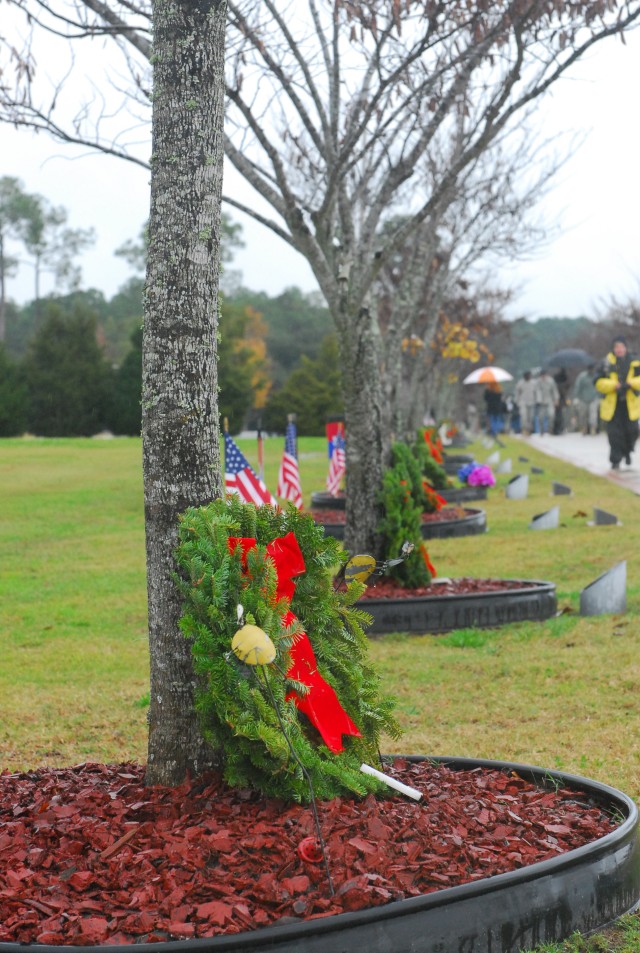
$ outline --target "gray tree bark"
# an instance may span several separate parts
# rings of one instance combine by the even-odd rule
[[[206,746],[199,730],[193,699],[195,681],[189,645],[177,626],[182,606],[173,578],[178,516],[187,506],[204,504],[221,493],[216,356],[217,347],[220,220],[223,150],[225,0],[155,0],[153,7],[154,34],[153,133],[148,265],[145,293],[143,349],[143,454],[151,675],[147,782],[174,784],[215,764],[217,754]]]

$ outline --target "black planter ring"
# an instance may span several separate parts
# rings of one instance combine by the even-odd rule
[[[344,510],[346,507],[346,495],[334,496],[327,492],[316,492],[311,494],[311,507],[314,509],[325,509]]]
[[[437,491],[440,496],[448,503],[458,503],[475,501],[480,500],[486,500],[488,495],[488,486],[483,486],[463,485],[465,486],[447,488]]]
[[[606,810],[624,819],[613,832],[583,847],[507,873],[369,909],[214,938],[136,944],[93,946],[57,946],[0,942],[0,953],[23,953],[31,948],[37,953],[122,953],[126,949],[141,953],[346,953],[515,953],[548,942],[559,942],[577,931],[584,933],[599,929],[636,908],[640,894],[640,844],[638,838],[638,809],[632,800],[618,790],[588,779],[513,762],[441,757],[428,759],[458,769],[484,768],[517,773],[542,787],[558,784],[587,793]],[[411,756],[408,760],[419,761],[424,757]]]
[[[443,520],[436,520],[422,523],[421,530],[422,539],[440,538],[453,538],[484,533],[487,528],[486,513],[480,509],[464,508],[464,516]]]
[[[484,510],[465,508],[463,516],[450,519],[423,523],[421,527],[421,535],[423,539],[438,538],[452,538],[478,534],[486,532],[486,515]],[[338,540],[343,540],[345,535],[345,522],[338,523],[318,523],[324,527],[326,535],[331,536]]]
[[[326,536],[330,536],[338,540],[344,540],[345,532],[345,522],[339,523],[318,523],[324,527]]]
[[[445,452],[443,459],[443,468],[448,475],[456,475],[460,468],[470,463],[474,463],[474,456],[467,454],[460,454],[450,455]]]
[[[356,604],[374,618],[368,630],[368,635],[379,635],[394,632],[403,632],[420,634],[441,633],[464,628],[492,628],[523,621],[539,621],[555,616],[557,609],[556,585],[546,581],[518,581],[527,583],[520,588],[454,595],[435,595],[401,598],[372,598],[362,599]]]
[[[486,500],[488,495],[488,486],[480,486],[464,485],[457,487],[449,487],[435,491],[448,503],[459,503]],[[346,506],[346,496],[342,495],[334,497],[327,492],[316,492],[311,494],[311,508],[316,509],[325,509],[344,510]]]

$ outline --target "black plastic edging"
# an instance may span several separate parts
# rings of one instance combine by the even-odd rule
[[[432,595],[395,599],[374,597],[360,600],[357,605],[374,618],[367,630],[367,634],[374,635],[401,632],[424,634],[442,633],[464,628],[492,628],[523,621],[539,621],[555,616],[557,609],[556,585],[548,581],[525,580],[515,580],[526,583],[525,587],[475,593],[462,593],[458,595]]]

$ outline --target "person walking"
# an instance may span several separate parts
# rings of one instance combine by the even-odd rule
[[[528,435],[532,433],[534,428],[535,406],[535,383],[530,370],[526,370],[521,379],[517,382],[514,393],[515,401],[519,409],[520,425],[520,429],[523,434]]]
[[[535,383],[536,421],[536,431],[543,435],[549,433],[554,421],[555,410],[559,403],[560,395],[556,382],[544,367]]]
[[[565,368],[561,368],[553,377],[558,389],[559,398],[556,404],[553,418],[552,431],[554,435],[559,435],[563,433],[565,428],[564,409],[567,402],[567,397],[570,387],[570,382]]]
[[[595,386],[593,379],[596,368],[593,364],[579,372],[574,385],[574,399],[576,403],[578,428],[584,435],[597,434],[600,399],[600,395]]]
[[[489,433],[492,437],[497,438],[504,428],[504,419],[506,407],[504,402],[501,388],[498,383],[489,383],[485,389],[484,396],[488,421],[488,427]]]
[[[629,352],[626,339],[621,335],[614,338],[611,351],[605,359],[595,377],[595,386],[598,392],[604,396],[600,404],[600,417],[606,424],[610,450],[610,462],[613,470],[618,470],[623,459],[627,465],[631,465],[631,458],[638,435],[638,419],[640,415],[640,360],[633,358]]]

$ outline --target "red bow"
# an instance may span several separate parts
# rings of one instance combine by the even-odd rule
[[[342,735],[362,736],[341,705],[334,690],[318,672],[316,660],[308,635],[304,632],[296,635],[291,650],[291,664],[285,675],[305,685],[309,690],[302,698],[293,691],[287,695],[287,701],[292,697],[297,708],[303,712],[317,729],[326,745],[334,754],[343,750]],[[291,599],[295,590],[295,584],[292,577],[299,575],[305,571],[304,559],[294,533],[290,532],[283,537],[274,539],[265,549],[275,565],[277,576],[277,598]],[[243,565],[246,565],[246,553],[257,545],[255,538],[245,538],[229,537],[228,544],[231,553],[240,545],[242,552]],[[282,625],[287,628],[297,617],[288,609],[282,617]]]
[[[432,440],[431,435],[427,429],[423,433],[424,439],[428,446],[434,460],[439,464],[443,464],[442,442],[438,437],[434,444]]]

